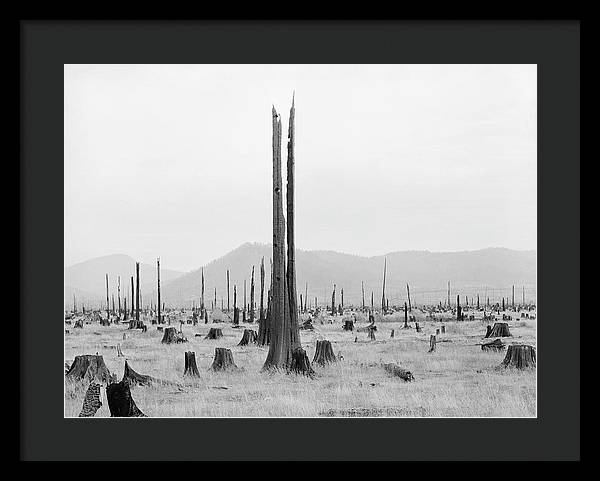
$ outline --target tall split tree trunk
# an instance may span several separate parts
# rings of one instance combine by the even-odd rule
[[[334,284],[332,295],[332,305],[331,303],[332,316],[335,316],[336,312],[335,301],[335,295],[336,285]]]
[[[118,276],[118,315],[120,318],[121,314],[121,297],[120,288],[121,284],[120,280],[120,276]]]
[[[407,284],[407,288],[408,304],[408,308],[409,312],[412,312],[412,308],[410,296],[410,290],[408,282]]]
[[[227,312],[231,311],[230,310],[230,290],[229,273],[229,269],[227,269]]]
[[[462,310],[460,304],[460,298],[458,294],[457,296],[457,321],[460,321],[461,319]]]
[[[287,182],[286,191],[287,213],[287,268],[286,275],[289,305],[291,349],[292,351],[301,347],[298,318],[297,297],[296,271],[295,250],[295,222],[294,207],[295,185],[294,179],[295,169],[294,146],[295,148],[295,106],[293,97],[290,113],[288,132],[287,155]]]
[[[304,313],[308,312],[307,311],[308,295],[308,283],[306,283],[305,286],[305,292],[304,309]]]
[[[450,308],[450,281],[448,281],[447,288],[447,298],[448,308]]]
[[[160,258],[157,258],[157,312],[157,322],[160,326],[161,322],[161,301],[160,280]]]

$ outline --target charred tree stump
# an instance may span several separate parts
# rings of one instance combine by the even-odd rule
[[[415,322],[415,324],[416,332],[418,333],[422,332],[422,329],[418,322]]]
[[[195,352],[191,351],[184,353],[184,371],[183,375],[186,376],[196,377],[200,377],[196,362]]]
[[[501,365],[504,367],[512,367],[518,369],[536,368],[536,352],[534,347],[529,345],[509,345],[506,355]]]
[[[502,341],[501,339],[496,339],[492,341],[485,343],[481,345],[481,349],[484,351],[498,351],[502,350],[506,348],[506,346]]]
[[[314,326],[312,324],[312,319],[310,318],[303,322],[303,324],[298,328],[301,330],[314,330]]]
[[[81,319],[77,319],[74,324],[73,327],[74,328],[83,328],[83,320]],[[104,324],[101,319],[101,325],[106,326],[110,324],[109,320],[108,322],[107,320]]]
[[[258,337],[256,331],[248,329],[245,329],[242,338],[238,344],[238,346],[243,346],[251,344],[256,344],[258,340]]]
[[[440,330],[438,327],[436,330],[436,336],[439,336],[440,334]]]
[[[97,411],[102,405],[100,397],[100,392],[101,384],[93,382],[91,382],[86,392],[83,403],[81,412],[79,413],[78,417],[93,417]]]
[[[187,338],[184,337],[182,333],[177,331],[175,327],[168,327],[164,329],[163,339],[162,337],[161,343],[167,344],[187,342]]]
[[[234,361],[231,349],[221,348],[215,348],[215,354],[213,362],[211,369],[214,371],[222,371],[237,370],[239,369],[234,362]]]
[[[336,362],[337,360],[332,348],[330,341],[326,340],[317,340],[315,353],[313,359],[313,363],[323,366],[332,362]]]
[[[98,381],[104,384],[110,383],[112,379],[110,373],[104,361],[103,356],[99,355],[82,355],[77,356],[66,374],[67,381],[85,381],[87,382]]]
[[[444,333],[445,335],[446,329],[445,325],[442,325],[441,328],[441,332],[443,335]]]
[[[430,335],[430,348],[428,352],[434,352],[436,349],[436,336],[434,335]]]
[[[222,330],[223,329],[217,328],[211,328],[208,333],[205,337],[205,339],[208,339],[215,340],[220,338],[223,337]]]
[[[305,375],[311,378],[315,377],[314,376],[314,372],[311,366],[308,358],[304,349],[300,347],[293,349],[291,362],[289,366],[288,373],[292,373]]]
[[[109,384],[106,390],[109,408],[111,413],[111,417],[147,417],[137,406],[132,398],[129,383],[121,381],[122,382]]]
[[[414,380],[414,376],[411,372],[406,370],[395,364],[391,363],[386,363],[388,364],[383,364],[384,370],[388,373],[394,376],[399,377],[405,381],[405,382],[409,382]]]
[[[390,338],[394,338],[394,332],[395,332],[393,328],[391,331]]]
[[[497,337],[512,337],[511,332],[510,334],[508,323],[502,322],[496,322],[491,330],[486,333],[486,338]]]
[[[343,330],[348,331],[353,331],[354,329],[354,324],[353,320],[346,320],[344,321]]]
[[[492,332],[492,327],[488,324],[486,327],[486,333],[484,337],[487,338],[491,337],[490,336],[491,330]]]
[[[125,364],[123,377],[121,382],[124,382],[130,385],[149,386],[156,382],[156,380],[150,376],[140,374],[131,368],[126,359]]]

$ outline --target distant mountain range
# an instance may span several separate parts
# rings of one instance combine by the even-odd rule
[[[500,296],[508,297],[511,293],[511,286],[515,285],[515,297],[517,302],[521,300],[523,285],[528,299],[535,295],[536,273],[536,251],[519,251],[502,248],[487,248],[473,251],[439,253],[424,251],[405,251],[370,257],[357,256],[330,251],[296,251],[298,297],[305,294],[305,287],[308,282],[308,299],[312,305],[316,296],[319,304],[330,304],[333,284],[336,284],[336,302],[340,303],[340,292],[344,288],[344,304],[362,303],[361,281],[364,283],[366,305],[370,304],[372,291],[376,307],[381,304],[384,259],[387,259],[386,294],[392,304],[405,302],[406,296],[406,283],[410,285],[413,303],[436,302],[447,299],[447,283],[450,282],[452,303],[458,294],[473,297],[479,294],[484,302],[487,296],[492,301]],[[205,304],[210,307],[217,289],[217,306],[227,305],[226,270],[230,269],[230,306],[233,307],[233,286],[237,285],[237,302],[239,307],[243,306],[244,284],[246,279],[247,302],[250,302],[250,287],[251,269],[255,268],[255,301],[259,303],[260,287],[260,263],[263,256],[265,261],[265,295],[270,282],[270,260],[273,248],[270,244],[247,243],[204,266],[205,288]],[[66,271],[66,284],[69,289],[78,289],[105,299],[104,273],[109,272],[111,291],[116,292],[116,275],[120,274],[122,283],[130,282],[129,276],[134,275],[135,261],[127,256],[106,256],[69,267]],[[193,301],[199,303],[201,291],[201,268],[185,273],[161,268],[161,297],[168,306],[191,306]],[[141,263],[142,295],[144,303],[156,297],[156,267]],[[72,303],[72,294],[65,293],[67,307]]]
[[[65,269],[65,301],[67,306],[72,306],[73,293],[80,302],[87,300],[89,304],[97,304],[106,300],[106,285],[105,274],[109,274],[109,292],[114,293],[116,303],[118,275],[121,277],[121,296],[125,297],[131,284],[130,277],[133,276],[135,282],[135,259],[129,256],[121,254],[115,254],[94,258],[87,261],[75,264]],[[150,291],[156,285],[156,266],[140,262],[140,285],[142,293]],[[178,271],[167,269],[161,267],[161,282],[167,283],[184,274]]]

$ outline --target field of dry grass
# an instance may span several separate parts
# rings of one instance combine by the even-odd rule
[[[97,353],[103,356],[109,370],[122,378],[125,358],[136,372],[179,383],[179,385],[132,386],[132,395],[138,407],[150,417],[307,417],[350,416],[443,417],[536,417],[536,370],[497,369],[506,352],[483,352],[480,346],[488,323],[481,320],[458,322],[452,320],[445,322],[446,333],[440,335],[436,351],[428,354],[429,338],[442,323],[420,319],[422,333],[416,333],[413,322],[410,329],[404,329],[401,314],[377,320],[376,341],[368,341],[366,332],[345,332],[339,315],[330,325],[327,318],[313,320],[315,331],[301,331],[302,344],[311,361],[318,338],[331,341],[335,354],[343,356],[342,360],[324,368],[315,365],[316,378],[279,373],[260,373],[269,347],[237,346],[244,328],[233,328],[230,323],[184,325],[182,330],[190,342],[170,345],[161,344],[162,333],[150,324],[146,333],[115,325],[104,327],[97,324],[85,324],[83,329],[69,328],[70,333],[65,335],[65,362],[71,363],[76,355]],[[536,320],[522,320],[512,313],[516,320],[508,321],[513,338],[503,338],[506,343],[526,343],[536,346]],[[81,409],[86,386],[65,383],[65,417],[76,417]],[[215,373],[210,370],[216,346],[230,348],[240,372]],[[183,377],[185,351],[195,351],[201,378],[191,381]],[[386,373],[381,365],[391,361],[414,373],[414,382],[405,382]],[[221,327],[224,337],[218,340],[204,340],[210,327]],[[111,416],[105,396],[96,417]],[[116,344],[121,344],[124,357],[117,357]],[[367,325],[361,315],[357,327]],[[258,326],[249,324],[248,328],[257,330]],[[389,338],[393,328],[396,337]]]

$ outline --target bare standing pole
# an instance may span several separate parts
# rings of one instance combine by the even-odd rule
[[[107,317],[108,321],[110,319],[109,300],[109,287],[108,272],[106,275],[106,305]]]
[[[365,306],[364,287],[364,281],[361,281],[362,299],[362,308],[364,312]]]
[[[139,262],[136,262],[136,311],[135,313],[136,317],[136,321],[139,321],[140,300],[139,281]]]
[[[412,308],[411,304],[410,293],[409,285],[408,283],[406,284],[407,288],[408,304],[409,313],[410,312],[412,312]]]
[[[227,312],[231,311],[230,310],[230,290],[229,273],[229,269],[227,269],[227,308]]]
[[[385,287],[386,276],[387,264],[387,260],[385,257],[384,262],[383,285],[382,286],[382,312],[385,313],[386,311]]]
[[[157,317],[157,323],[161,325],[161,301],[160,280],[160,258],[157,258],[157,300],[158,304]]]
[[[120,286],[121,288],[120,276],[118,276],[118,315],[120,319],[121,313],[121,301]]]
[[[134,310],[135,306],[134,297],[134,278],[135,277],[131,276],[131,317],[133,318],[135,314]]]

